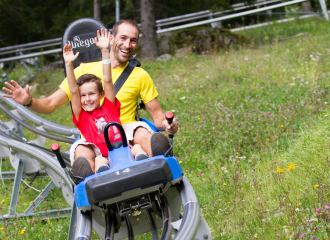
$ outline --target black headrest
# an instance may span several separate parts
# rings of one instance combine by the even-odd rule
[[[74,68],[78,67],[82,63],[95,62],[101,60],[101,52],[99,48],[94,44],[94,39],[97,35],[97,30],[101,30],[101,28],[105,29],[107,28],[101,21],[91,18],[83,18],[75,21],[69,24],[64,33],[62,40],[62,50],[65,44],[71,44],[73,49],[73,53],[79,52],[79,55],[77,59],[74,63]],[[66,76],[66,70],[65,73]]]

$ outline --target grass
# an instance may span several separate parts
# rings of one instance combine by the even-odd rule
[[[281,24],[276,24],[243,32],[252,39],[246,46],[237,46],[213,54],[201,55],[188,54],[182,58],[173,58],[166,62],[143,62],[143,66],[152,77],[157,87],[161,104],[164,111],[173,110],[180,123],[180,129],[175,138],[175,152],[182,164],[185,174],[191,182],[198,197],[202,214],[212,230],[212,239],[274,239],[278,237],[282,239],[315,238],[328,239],[330,234],[329,224],[330,220],[329,179],[330,163],[328,158],[330,129],[329,110],[329,46],[328,22],[312,18]],[[65,235],[58,236],[51,233],[63,234],[68,231],[68,218],[59,220],[41,221],[29,224],[24,221],[2,225],[0,229],[0,238],[13,238],[22,239],[47,238],[42,234],[48,234],[47,239],[64,239]],[[56,90],[63,77],[60,71],[42,73],[37,79],[41,84],[34,96],[48,95]],[[52,115],[41,115],[51,121],[68,126],[72,126],[69,106],[64,106]],[[10,196],[10,192],[0,188],[5,194],[0,200],[2,209],[8,208],[6,198]],[[282,41],[277,39],[296,35],[307,31],[307,35]],[[136,239],[148,239],[146,234]],[[147,117],[147,113],[141,113],[142,117]],[[20,235],[25,226],[26,232]],[[46,145],[50,147],[50,140]],[[51,201],[58,202],[57,198]],[[16,71],[21,71],[17,66]]]

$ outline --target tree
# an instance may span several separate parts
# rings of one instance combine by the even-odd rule
[[[154,0],[141,0],[140,5],[141,3],[141,30],[142,34],[141,43],[141,48],[142,58],[147,59],[153,59],[157,58],[159,54],[157,42],[156,25],[155,20]]]
[[[94,0],[94,18],[98,20],[101,20],[101,11],[100,4],[100,0]]]

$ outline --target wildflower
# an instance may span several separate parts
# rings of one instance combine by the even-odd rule
[[[1,117],[3,117],[3,115],[0,116]]]
[[[224,183],[222,184],[225,186],[228,184]]]
[[[17,223],[12,224],[16,227],[17,225]]]
[[[330,208],[327,204],[324,208],[326,210],[328,210]]]
[[[298,203],[297,207],[298,205],[298,208],[301,204],[302,203]]]
[[[220,200],[222,199],[218,199],[218,202],[222,201]]]
[[[316,238],[315,235],[312,235],[312,238],[315,239]]]
[[[198,118],[199,121],[201,118]]]
[[[320,213],[321,211],[318,207],[316,210],[317,213]]]
[[[278,235],[277,233],[276,238],[280,238],[281,237],[279,233]]]
[[[317,185],[316,183],[315,187],[319,187],[318,183]]]
[[[182,162],[183,161],[179,161],[180,165]]]
[[[20,233],[21,235],[25,233],[26,230],[24,229],[22,229]]]
[[[298,212],[301,210],[298,208],[296,208],[295,211]]]
[[[0,230],[3,230],[3,227],[1,227]]]
[[[32,221],[30,220],[28,222],[30,225]]]
[[[37,220],[35,219],[32,220],[34,221],[32,222],[37,223]]]
[[[280,126],[283,127],[283,125]]]
[[[304,238],[304,235],[302,234],[301,233],[300,238]]]

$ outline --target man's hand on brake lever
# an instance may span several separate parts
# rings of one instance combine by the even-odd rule
[[[165,118],[162,122],[162,125],[163,127],[169,135],[171,135],[175,134],[178,130],[178,125],[177,118],[174,118],[171,124],[168,124],[168,122]]]

